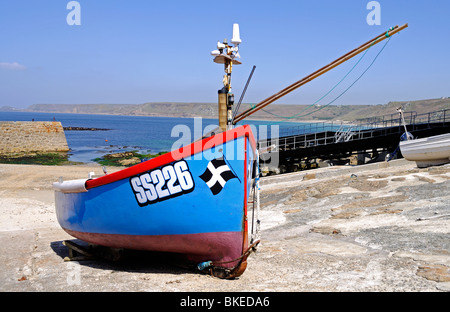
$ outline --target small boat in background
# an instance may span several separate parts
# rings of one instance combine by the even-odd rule
[[[400,142],[400,149],[404,158],[411,161],[415,161],[418,167],[421,168],[436,165],[440,165],[450,163],[450,133],[445,134],[416,139],[408,140]]]
[[[403,110],[400,106],[397,110],[399,112],[405,132],[400,139],[399,147],[402,154],[405,159],[411,161],[416,161],[417,167],[422,168],[432,166],[445,164],[450,162],[450,133],[449,133],[422,138],[415,138],[408,132],[405,120],[403,114]]]

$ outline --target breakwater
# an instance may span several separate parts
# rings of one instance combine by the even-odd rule
[[[67,152],[69,149],[61,122],[42,122],[34,121],[30,122],[22,121],[0,121],[0,155],[4,155],[20,153],[45,152]]]

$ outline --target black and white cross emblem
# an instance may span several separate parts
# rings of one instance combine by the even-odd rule
[[[233,178],[238,178],[233,172],[230,168],[225,161],[223,157],[211,160],[208,164],[206,169],[204,173],[199,176],[207,185],[210,189],[213,195],[217,195],[223,188],[227,181]]]

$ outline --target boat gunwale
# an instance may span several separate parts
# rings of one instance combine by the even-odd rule
[[[256,142],[250,127],[249,125],[245,125],[223,132],[219,133],[207,138],[192,143],[188,145],[159,156],[128,168],[109,174],[93,179],[87,180],[85,186],[87,190],[131,177],[137,174],[157,168],[161,166],[196,154],[205,150],[206,145],[208,150],[213,147],[244,136],[249,139],[249,141],[253,148],[254,157],[256,154]]]

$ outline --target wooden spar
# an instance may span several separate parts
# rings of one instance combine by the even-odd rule
[[[334,68],[353,57],[364,51],[368,49],[372,46],[378,43],[404,29],[409,25],[405,24],[401,27],[396,26],[367,42],[355,49],[342,56],[331,63],[325,66],[311,74],[296,82],[275,94],[260,102],[254,107],[247,110],[240,114],[235,117],[233,123],[235,124],[241,120],[247,117],[277,100],[283,96],[291,92],[301,86],[309,82],[325,73]]]

